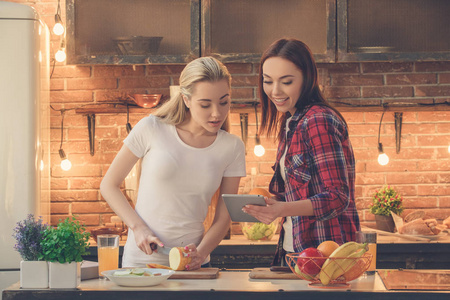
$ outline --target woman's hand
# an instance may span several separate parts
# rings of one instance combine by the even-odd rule
[[[154,236],[154,233],[147,227],[149,226],[140,226],[142,227],[135,228],[133,231],[135,239],[136,244],[139,248],[142,251],[148,255],[151,255],[153,252],[151,245],[152,243],[156,244],[160,246],[164,246],[162,242],[160,241],[158,237]]]
[[[267,224],[271,223],[279,217],[281,216],[282,206],[284,202],[278,201],[274,198],[263,197],[265,198],[266,206],[251,205],[247,205],[242,208],[242,211],[253,216],[261,222]]]
[[[185,247],[185,248],[188,252],[189,257],[191,257],[191,262],[185,266],[186,270],[194,270],[199,269],[206,258],[207,256],[200,253],[197,249],[196,245],[194,244],[190,244]]]

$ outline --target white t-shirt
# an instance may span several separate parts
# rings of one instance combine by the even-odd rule
[[[136,211],[160,240],[168,247],[185,246],[191,243],[198,245],[202,239],[204,232],[203,222],[206,217],[211,199],[221,182],[223,177],[242,177],[246,176],[245,161],[245,150],[244,145],[240,138],[220,129],[214,142],[206,148],[195,148],[186,144],[179,138],[175,126],[162,122],[160,118],[151,115],[140,120],[124,141],[125,145],[138,157],[143,157],[140,181],[136,207]],[[144,266],[148,263],[156,263],[168,265],[168,256],[156,253],[148,256],[138,248],[135,241],[133,231],[129,229],[128,236],[123,255],[122,266],[127,267],[133,267]]]
[[[291,216],[287,216],[283,225],[284,233],[285,231],[283,242],[283,249],[288,252],[294,252],[293,241],[293,227],[292,218]],[[286,181],[285,172],[285,158],[287,150],[287,144],[286,146],[283,155],[280,160],[280,172],[282,177],[284,181]],[[288,124],[292,118],[293,117],[291,117],[286,120],[286,136],[289,129]]]

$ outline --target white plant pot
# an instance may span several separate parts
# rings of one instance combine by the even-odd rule
[[[79,286],[81,279],[80,274],[81,276],[81,270],[80,263],[73,262],[71,263],[66,263],[62,264],[57,262],[49,262],[49,287],[52,289],[57,289],[76,288]]]
[[[49,272],[48,263],[45,261],[20,261],[20,287],[26,289],[43,289],[49,287]]]

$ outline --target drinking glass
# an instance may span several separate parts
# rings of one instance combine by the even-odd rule
[[[367,243],[369,248],[368,252],[373,255],[372,256],[372,260],[370,265],[366,272],[367,275],[371,275],[375,274],[376,267],[377,247],[377,233],[373,231],[357,231],[356,234],[356,242],[361,243]]]
[[[118,269],[119,265],[119,235],[112,235],[108,234],[106,235],[98,235],[97,238],[98,263],[99,264],[98,268],[99,276],[103,278],[102,272],[107,270],[111,270]]]

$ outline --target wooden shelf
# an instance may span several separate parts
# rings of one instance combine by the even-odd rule
[[[450,111],[450,103],[441,103],[443,104],[432,105],[404,104],[406,105],[394,104],[383,106],[358,106],[334,105],[341,112],[378,112],[382,111],[395,112],[409,112],[416,111],[414,112],[427,111]],[[116,105],[100,104],[97,106],[91,106],[78,108],[75,110],[77,114],[82,114],[86,115],[91,114],[111,114],[126,113],[127,111],[126,106],[122,105]],[[254,113],[254,106],[245,103],[243,104],[232,104],[231,113]],[[129,113],[151,113],[157,108],[143,108],[135,106],[129,106]],[[257,110],[261,110],[259,106]]]

